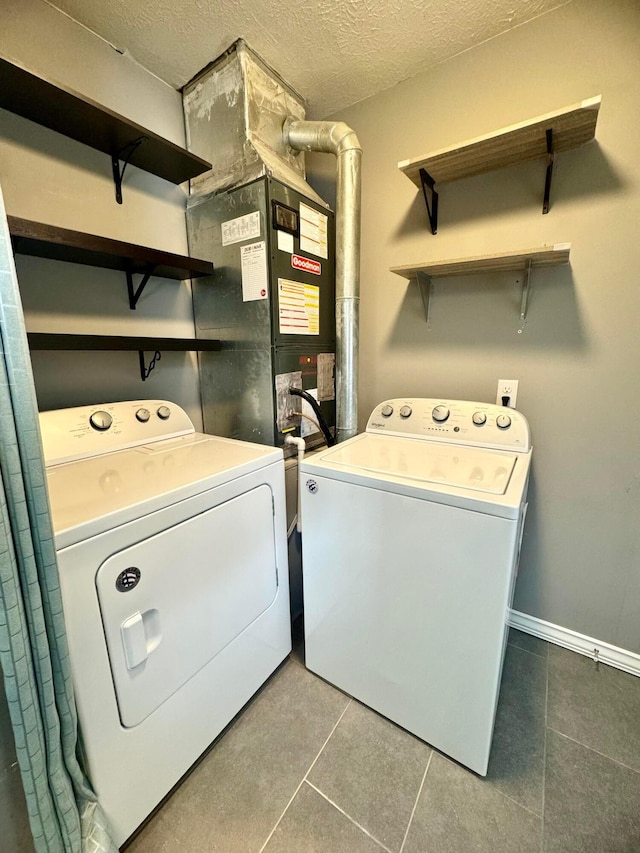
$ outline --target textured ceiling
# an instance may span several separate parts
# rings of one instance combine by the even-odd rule
[[[175,88],[179,88],[240,36],[309,102],[308,116],[317,119],[364,99],[480,43],[562,5],[569,0],[314,0],[310,3],[291,0],[106,0],[54,0],[50,3],[90,29]]]

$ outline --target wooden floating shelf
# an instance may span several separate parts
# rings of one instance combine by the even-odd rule
[[[31,350],[82,351],[153,351],[157,350],[166,351],[218,351],[221,347],[221,341],[211,339],[193,339],[148,337],[71,334],[37,333],[31,332],[27,334],[29,345]]]
[[[543,115],[464,142],[458,145],[439,150],[418,158],[399,162],[398,167],[417,187],[422,188],[420,169],[424,169],[436,183],[440,184],[488,172],[526,161],[547,156],[546,130],[553,130],[553,152],[573,149],[593,139],[602,96],[596,96],[560,110]]]
[[[432,277],[448,277],[497,272],[516,271],[522,272],[522,290],[520,314],[521,325],[519,332],[523,330],[526,317],[530,287],[530,275],[532,268],[559,265],[569,262],[571,243],[564,243],[532,249],[489,255],[482,255],[465,258],[390,267],[390,271],[406,279],[416,279],[420,291],[428,329],[430,326],[430,308],[433,289]]]
[[[18,254],[29,255],[133,273],[147,274],[151,268],[154,276],[176,280],[212,275],[215,268],[211,262],[170,253],[94,235],[14,217],[7,216],[14,252]]]
[[[555,153],[580,146],[594,138],[601,97],[597,96],[573,105],[468,141],[456,146],[440,150],[416,159],[400,161],[398,167],[423,193],[432,235],[437,233],[439,193],[435,185],[489,172],[534,159],[546,157],[547,163],[542,210],[543,215],[550,210],[550,193]]]
[[[431,277],[442,277],[505,271],[516,271],[525,270],[530,262],[533,267],[563,264],[569,261],[571,243],[563,243],[539,248],[503,253],[440,261],[428,261],[423,263],[390,267],[390,271],[407,279],[416,278],[418,273]]]
[[[130,163],[177,185],[212,168],[212,164],[134,122],[63,85],[31,72],[17,63],[0,57],[0,107],[51,129],[113,157],[118,157],[143,136],[145,142],[135,148],[128,159]]]

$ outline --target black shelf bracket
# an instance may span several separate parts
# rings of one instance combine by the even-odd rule
[[[129,270],[125,271],[130,310],[135,310],[139,299],[155,269],[155,266],[150,266],[144,274],[142,274],[142,278],[137,288],[134,287],[133,274]]]
[[[438,208],[438,193],[435,189],[435,181],[424,168],[420,168],[419,172],[422,186],[423,194],[427,211],[431,232],[434,236],[437,232]]]
[[[157,362],[161,360],[162,356],[161,352],[156,350],[154,356],[150,361],[148,367],[145,364],[144,351],[139,351],[139,360],[141,380],[144,382],[148,379],[151,373],[157,365]]]
[[[553,131],[549,127],[546,131],[547,163],[542,214],[546,214],[549,212],[550,204],[550,192],[552,179],[554,159],[553,140]]]
[[[118,204],[123,204],[122,193],[122,182],[126,168],[131,158],[138,147],[147,141],[148,137],[141,136],[121,148],[119,151],[112,155],[112,170],[115,189],[116,200]],[[123,161],[122,169],[120,169],[120,161]]]

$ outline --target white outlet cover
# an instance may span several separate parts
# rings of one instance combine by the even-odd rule
[[[503,405],[502,400],[503,397],[508,396],[509,398],[508,406],[515,409],[516,407],[519,380],[515,379],[499,379],[498,384],[496,398],[496,405]]]

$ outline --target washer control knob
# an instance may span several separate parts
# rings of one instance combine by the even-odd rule
[[[449,418],[450,410],[446,406],[442,405],[437,405],[432,411],[432,416],[433,420],[439,423],[445,422]]]
[[[504,430],[509,428],[512,422],[511,417],[505,414],[499,414],[496,420],[496,424],[498,428]]]
[[[150,418],[150,413],[148,409],[144,408],[141,408],[136,411],[136,418],[139,422],[144,423],[148,422]]]
[[[412,413],[412,409],[410,405],[405,405],[403,406],[402,406],[399,413],[401,418],[406,419],[410,417]]]
[[[163,405],[159,407],[157,411],[157,415],[160,419],[164,420],[168,420],[171,414],[169,407]]]
[[[483,425],[486,423],[487,418],[484,412],[477,411],[473,414],[472,419],[473,423],[478,426]]]
[[[381,415],[386,418],[390,417],[393,413],[393,408],[390,404],[385,404],[381,409]]]
[[[106,431],[111,427],[113,420],[111,415],[105,411],[101,410],[91,414],[89,421],[92,428],[98,431]]]

